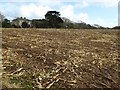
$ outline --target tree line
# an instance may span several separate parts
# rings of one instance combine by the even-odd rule
[[[3,28],[12,28],[10,27],[17,28],[33,28],[31,27],[38,28],[58,28],[62,27],[60,26],[63,22],[63,21],[60,17],[60,16],[59,12],[55,11],[48,11],[45,15],[45,19],[34,19],[30,20],[25,18],[26,17],[18,17],[14,19],[11,21],[6,18],[2,15],[1,16],[1,23]]]
[[[45,19],[34,19],[30,20],[25,17],[18,17],[14,19],[11,21],[3,16],[4,15],[0,14],[0,18],[1,24],[2,26],[0,27],[5,28],[68,28],[83,29],[94,29],[98,28],[100,29],[104,29],[104,27],[100,26],[99,27],[95,27],[89,24],[83,23],[85,22],[79,23],[74,23],[71,21],[65,18],[61,18],[60,16],[60,12],[56,11],[48,11],[45,15]],[[118,26],[117,28],[119,28]]]

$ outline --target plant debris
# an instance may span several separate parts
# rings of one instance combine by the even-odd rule
[[[48,29],[44,30],[40,29],[25,29],[27,30],[19,29],[3,29],[2,32],[2,62],[4,70],[3,75],[3,88],[58,88],[120,88],[120,75],[119,77],[120,69],[119,65],[120,63],[120,59],[118,56],[118,43],[120,43],[120,41],[118,37],[118,34],[119,30],[91,30],[93,29],[83,30],[85,29],[77,30],[53,29]]]

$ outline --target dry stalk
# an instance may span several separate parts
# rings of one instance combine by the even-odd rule
[[[106,84],[101,82],[100,85],[104,86],[108,88],[109,88],[111,87]]]
[[[97,85],[91,84],[92,88],[100,88],[96,86]]]
[[[103,76],[103,78],[107,78],[106,79],[115,83],[118,83],[116,81],[109,77]]]
[[[36,79],[36,82],[38,85],[37,84],[38,88],[44,88],[40,82]]]
[[[60,76],[60,74],[55,74],[57,75],[53,76],[53,80],[52,81],[46,88],[50,88],[54,83],[59,81],[61,79],[56,77]],[[67,69],[69,68],[65,68],[63,71],[63,74]],[[58,72],[62,69],[61,66],[57,72]],[[55,81],[55,79],[56,79],[56,80]]]
[[[14,74],[20,72],[22,69],[23,71],[23,68],[19,68],[19,69],[12,73]]]
[[[59,78],[57,79],[48,85],[46,88],[50,88],[54,83],[59,81],[60,79]]]
[[[13,75],[18,73],[20,73],[20,74],[18,76],[24,73],[25,72],[21,73],[19,72],[21,72],[23,69],[24,68],[19,68],[19,69],[13,72],[14,73],[6,74],[9,76]]]

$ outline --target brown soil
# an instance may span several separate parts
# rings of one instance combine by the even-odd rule
[[[120,58],[118,58],[118,43],[120,42],[118,39],[118,30],[86,30],[82,29],[80,30],[50,29],[3,29],[2,32],[2,59],[4,71],[3,74],[3,88],[58,88],[120,88],[120,75],[119,77],[120,72],[120,68],[119,66],[120,62]]]

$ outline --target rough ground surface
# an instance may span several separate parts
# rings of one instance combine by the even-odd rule
[[[119,66],[120,60],[118,57],[118,45],[119,41],[118,36],[119,35],[118,30],[69,30],[41,29],[3,29],[2,32],[2,59],[4,71],[3,74],[3,88],[30,88],[120,88],[120,68]]]

